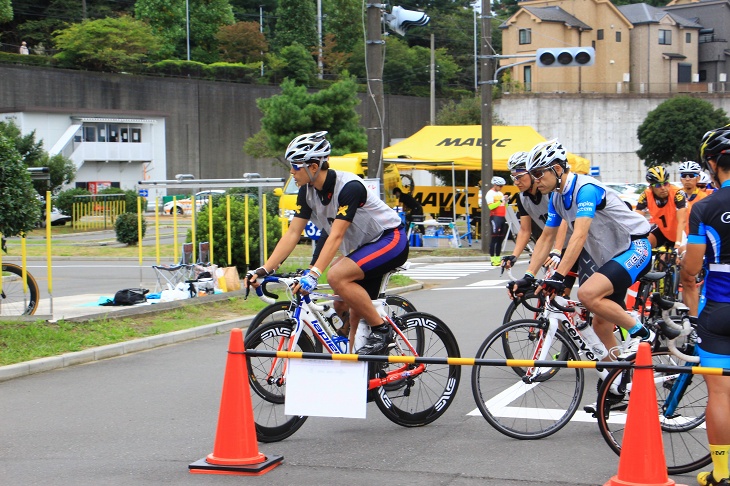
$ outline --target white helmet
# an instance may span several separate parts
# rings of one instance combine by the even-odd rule
[[[285,153],[285,157],[287,161],[300,163],[305,162],[319,162],[320,158],[329,156],[331,151],[331,145],[326,139],[327,131],[319,131],[319,132],[303,134],[293,139],[287,148]]]
[[[526,166],[527,158],[529,154],[527,152],[519,151],[521,152],[516,152],[509,157],[508,162],[508,168],[510,171],[521,170],[526,170]]]
[[[548,141],[537,144],[528,155],[526,165],[526,169],[530,171],[537,168],[548,168],[556,164],[566,167],[567,163],[567,152],[557,139]]]
[[[699,163],[692,161],[686,161],[679,164],[679,173],[695,173],[699,174],[701,171],[701,167]]]
[[[502,186],[506,185],[506,182],[504,178],[498,176],[494,176],[491,180],[491,184],[493,185],[497,185]]]
[[[700,176],[698,183],[703,184],[711,184],[712,182],[712,180],[709,175],[704,172],[702,172],[701,171]]]

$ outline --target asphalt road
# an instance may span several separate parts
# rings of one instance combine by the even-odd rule
[[[604,442],[595,423],[573,422],[551,437],[536,441],[518,441],[499,434],[476,412],[470,384],[471,367],[464,367],[456,400],[440,420],[421,428],[402,428],[385,419],[374,404],[369,404],[367,420],[310,418],[298,432],[283,442],[258,445],[263,454],[284,455],[284,463],[262,477],[252,478],[212,475],[190,475],[187,466],[213,451],[229,336],[225,334],[199,339],[116,358],[15,379],[0,384],[0,483],[10,485],[182,485],[219,484],[300,485],[345,484],[353,486],[379,484],[410,485],[539,485],[568,486],[605,484],[617,471],[618,459]],[[499,324],[508,302],[496,271],[486,270],[453,280],[428,279],[426,288],[406,295],[419,309],[439,316],[454,330],[463,356],[473,356],[484,337]],[[583,402],[593,401],[590,391],[595,389],[595,376],[589,373]],[[672,477],[679,483],[694,484],[694,475]]]

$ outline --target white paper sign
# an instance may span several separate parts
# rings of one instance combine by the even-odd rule
[[[285,414],[327,417],[356,418],[366,419],[367,397],[367,363],[359,362],[289,359],[286,381]]]

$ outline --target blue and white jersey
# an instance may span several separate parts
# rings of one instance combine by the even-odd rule
[[[568,174],[566,183],[562,193],[553,192],[549,201],[547,227],[557,227],[566,219],[570,230],[574,230],[575,220],[580,217],[587,217],[593,219],[584,248],[599,268],[617,255],[628,250],[633,240],[647,235],[650,230],[650,224],[643,216],[629,209],[616,192],[607,188],[594,178],[584,175]]]
[[[706,244],[705,260],[708,268],[708,272],[705,279],[706,299],[720,302],[730,302],[730,181],[726,181],[719,190],[692,205],[690,217],[690,233],[688,237],[688,244]]]

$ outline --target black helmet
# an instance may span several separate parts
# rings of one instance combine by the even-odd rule
[[[730,154],[730,124],[723,127],[708,131],[703,137],[700,147],[700,157],[702,162],[706,163],[707,159],[714,156],[716,158],[722,155]]]
[[[666,170],[663,166],[655,166],[648,169],[646,175],[646,181],[650,184],[663,184],[669,182],[669,178],[668,174]]]

